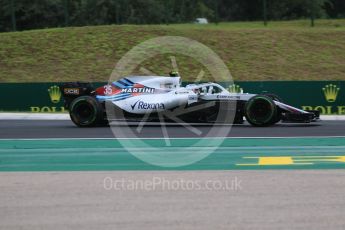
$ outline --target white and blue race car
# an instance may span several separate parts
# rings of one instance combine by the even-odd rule
[[[232,93],[217,83],[211,83],[191,84],[184,87],[181,86],[181,78],[178,76],[173,77],[157,76],[129,76],[95,89],[91,83],[72,82],[65,83],[60,86],[65,102],[65,108],[69,110],[71,119],[78,127],[87,127],[107,124],[113,120],[140,121],[144,120],[149,121],[190,122],[195,123],[199,122],[208,123],[243,123],[245,118],[247,122],[254,126],[269,126],[281,121],[286,122],[307,123],[319,119],[319,111],[305,111],[286,104],[281,101],[278,96],[271,94],[262,94]]]

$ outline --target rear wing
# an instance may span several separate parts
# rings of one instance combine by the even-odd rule
[[[89,82],[65,82],[67,83],[63,83],[59,86],[64,100],[64,106],[67,110],[68,109],[70,104],[75,98],[85,95],[93,95],[94,93],[94,86]]]

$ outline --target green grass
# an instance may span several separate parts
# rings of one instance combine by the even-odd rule
[[[260,22],[240,22],[203,25],[188,24],[139,26],[133,25],[119,25],[48,29],[9,33],[0,33],[0,82],[27,82],[72,81],[78,80],[89,81],[107,81],[115,65],[120,58],[133,47],[148,39],[167,35],[187,37],[199,41],[215,51],[229,68],[234,80],[242,81],[257,80],[345,80],[345,20],[316,20],[316,27],[311,28],[309,20],[298,20],[300,21],[270,22],[267,28]],[[176,55],[177,61],[183,80],[188,81],[195,79],[202,67],[199,63],[186,56]],[[141,66],[159,75],[164,75],[172,69],[169,55],[161,55],[145,61]],[[132,74],[143,74],[138,67]],[[206,70],[206,77],[211,77]]]

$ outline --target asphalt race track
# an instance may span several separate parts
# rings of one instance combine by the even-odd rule
[[[55,230],[66,229],[139,229],[143,230],[162,229],[198,229],[202,230],[217,229],[284,229],[345,230],[345,121],[324,121],[308,124],[278,124],[272,127],[260,128],[243,125],[225,126],[194,125],[188,128],[176,125],[168,125],[164,128],[158,125],[131,125],[129,129],[124,125],[112,126],[116,134],[124,138],[128,137],[137,139],[115,139],[110,127],[78,128],[71,121],[55,120],[0,120],[0,229],[51,229]],[[212,145],[212,137],[227,137],[212,154],[196,163],[180,168],[161,168],[138,159],[129,153],[152,154],[173,154],[183,156],[191,151],[195,156]],[[163,136],[174,138],[168,146]],[[126,148],[123,141],[129,141],[135,146]],[[192,151],[185,147],[201,140],[199,145],[192,145]],[[142,143],[143,139],[150,144],[148,149]]]
[[[205,125],[194,125],[193,127],[201,133],[191,131],[190,129],[177,125],[166,125],[168,137],[172,138],[195,137],[201,137],[207,135],[210,137],[224,137],[224,133],[226,137],[298,137],[305,136],[309,137],[316,136],[345,136],[345,121],[322,121],[308,124],[283,124],[279,123],[272,127],[262,127],[264,128],[253,127],[247,124],[230,126],[228,125],[219,125],[215,126]],[[0,120],[0,138],[4,139],[29,138],[113,138],[114,134],[109,127],[79,128],[74,125],[71,121],[57,120],[52,121],[48,120]],[[149,125],[143,126],[139,133],[137,130],[138,124],[130,126],[130,132],[125,125],[112,126],[118,135],[122,137],[157,138],[164,137],[161,125]],[[215,129],[210,133],[211,128]]]

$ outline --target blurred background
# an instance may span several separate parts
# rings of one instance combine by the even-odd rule
[[[48,82],[81,81],[103,82],[107,81],[117,61],[132,48],[144,41],[160,36],[182,36],[201,42],[216,52],[228,67],[235,81],[288,81],[303,80],[326,81],[343,80],[345,72],[345,0],[187,0],[30,0],[0,0],[0,65],[0,82],[8,83],[23,82]],[[146,60],[131,74],[136,75],[167,75],[172,69],[170,53]],[[199,63],[185,56],[174,54],[183,80],[191,82],[196,79],[201,70]],[[205,81],[214,81],[205,69]],[[229,79],[217,79],[217,81],[226,81]]]
[[[0,0],[0,31],[9,31],[71,26],[105,25],[110,24],[159,24],[182,23],[194,22],[198,18],[205,18],[210,22],[241,21],[274,20],[312,19],[321,18],[345,18],[345,1],[341,0],[231,0],[34,0],[30,1],[24,0]],[[205,22],[201,20],[197,22]]]

